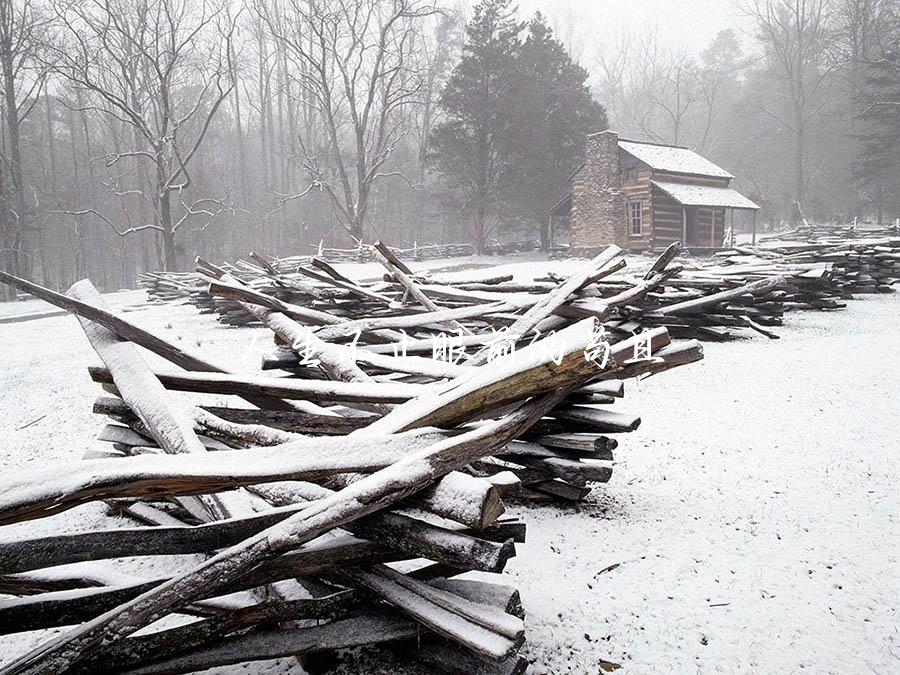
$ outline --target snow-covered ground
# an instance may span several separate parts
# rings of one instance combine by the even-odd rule
[[[851,303],[845,312],[791,314],[778,342],[762,339],[705,345],[705,361],[629,385],[621,409],[640,412],[643,422],[639,430],[621,438],[613,479],[580,509],[520,508],[529,525],[528,543],[507,570],[518,583],[528,612],[529,651],[538,672],[596,673],[599,658],[615,662],[635,673],[900,673],[900,451],[900,296],[870,297]]]
[[[515,508],[529,523],[528,541],[507,568],[528,610],[527,652],[537,673],[598,673],[601,660],[617,663],[632,673],[900,673],[900,629],[896,610],[900,596],[900,351],[900,296],[879,296],[853,301],[844,312],[790,314],[779,341],[757,339],[705,346],[706,360],[628,386],[626,398],[615,407],[642,414],[640,430],[621,437],[613,479],[578,509],[549,506]],[[0,470],[80,457],[102,424],[90,411],[99,387],[90,381],[85,368],[98,362],[74,318],[61,316],[0,325]],[[272,339],[268,330],[227,328],[185,306],[146,306],[139,292],[115,299],[117,308],[133,307],[129,319],[233,368],[253,372]],[[35,534],[62,527],[69,530],[93,528],[107,518],[103,506],[89,505],[46,519],[3,529],[4,533]],[[28,634],[0,637],[0,661],[4,661],[47,636]],[[126,569],[142,575],[165,561],[129,560]],[[541,266],[563,273],[569,261]],[[22,309],[0,306],[0,317]],[[363,660],[357,672],[372,672]],[[253,665],[239,672],[264,672]]]

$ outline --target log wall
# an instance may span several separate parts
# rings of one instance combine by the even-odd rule
[[[621,177],[622,181],[620,190],[625,198],[625,236],[620,239],[620,245],[630,251],[643,251],[650,247],[653,233],[653,214],[652,191],[650,182],[653,177],[653,170],[626,153],[620,151]],[[642,231],[640,235],[632,235],[631,230],[631,223],[629,202],[638,199],[642,200]],[[636,178],[632,183],[627,180],[628,173],[632,170],[636,171]]]
[[[652,208],[652,221],[651,244],[654,248],[665,247],[672,243],[683,239],[683,219],[682,206],[666,193],[657,188],[653,188],[651,200]],[[725,220],[725,207],[694,207],[696,211],[696,223],[692,230],[688,232],[688,240],[684,242],[687,247],[704,248],[720,248],[724,236]],[[719,187],[728,187],[731,179],[700,176],[691,176],[654,171],[652,176],[653,180],[694,185],[703,185]]]

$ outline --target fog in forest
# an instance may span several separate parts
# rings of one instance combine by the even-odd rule
[[[471,242],[479,253],[491,241],[539,240],[550,208],[565,194],[569,177],[580,164],[587,134],[611,128],[622,138],[689,147],[734,175],[734,187],[761,207],[756,220],[761,231],[809,222],[892,222],[900,216],[900,6],[899,0],[726,0],[629,2],[610,0],[441,2],[430,0],[0,0],[0,86],[3,92],[0,179],[0,268],[58,289],[87,276],[104,290],[133,286],[140,271],[191,269],[194,256],[230,261],[251,251],[273,255],[311,254],[319,245],[348,248],[378,240],[402,246]]]

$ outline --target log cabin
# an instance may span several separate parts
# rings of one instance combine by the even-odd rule
[[[548,212],[542,231],[544,243],[553,247],[555,237],[568,226],[570,251],[576,255],[590,255],[613,243],[629,251],[657,250],[681,240],[691,252],[698,254],[709,253],[722,248],[726,224],[736,211],[756,212],[760,207],[730,186],[733,175],[690,149],[683,147],[620,139],[617,133],[607,130],[587,136],[584,161],[570,176],[567,192]]]

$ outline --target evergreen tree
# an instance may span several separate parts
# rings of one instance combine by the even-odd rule
[[[519,48],[518,34],[521,28],[514,18],[515,9],[510,7],[510,0],[483,0],[475,9],[473,18],[467,26],[463,57],[452,73],[441,98],[441,105],[445,120],[433,131],[432,144],[438,166],[452,188],[461,191],[467,208],[473,213],[473,236],[476,253],[483,253],[487,236],[486,221],[488,212],[500,203],[508,190],[513,158],[511,151],[516,88],[516,59]]]
[[[542,242],[546,243],[546,211],[560,195],[568,176],[581,160],[586,134],[607,129],[608,123],[605,108],[592,98],[587,82],[589,76],[586,70],[572,60],[563,45],[554,35],[541,14],[537,13],[528,25],[528,34],[519,51],[516,70],[518,79],[515,114],[515,142],[513,150],[515,171],[513,182],[516,211],[523,217],[541,221]]]
[[[894,37],[893,49],[871,65],[865,88],[862,118],[864,129],[860,135],[861,150],[854,174],[857,184],[866,191],[876,210],[876,214],[879,224],[883,221],[885,202],[900,200],[900,110],[900,35]]]
[[[487,233],[486,216],[495,215],[498,222],[521,220],[544,223],[544,214],[560,192],[569,173],[580,160],[586,134],[607,128],[605,108],[592,99],[587,83],[588,72],[572,60],[539,13],[529,22],[524,40],[519,37],[525,27],[517,23],[509,0],[482,0],[467,28],[463,57],[450,78],[441,100],[445,120],[435,131],[432,146],[437,166],[453,188],[463,195],[466,208],[472,211],[476,252],[483,252]]]

